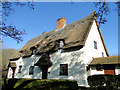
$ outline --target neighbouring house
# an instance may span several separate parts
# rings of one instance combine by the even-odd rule
[[[103,57],[93,58],[92,62],[90,63],[88,67],[89,75],[101,75],[99,74],[103,75],[107,74],[114,75],[120,75],[120,56],[112,56],[108,57]]]
[[[20,49],[18,53],[12,57],[11,57],[9,65],[8,78],[24,78],[43,79],[66,79],[75,80],[77,81],[79,86],[88,86],[87,79],[87,78],[89,74],[88,68],[90,63],[94,58],[99,57],[108,57],[109,55],[104,42],[102,34],[100,30],[99,26],[95,12],[92,13],[86,17],[74,22],[67,25],[66,22],[66,18],[61,18],[56,21],[56,29],[49,32],[45,32],[41,35],[28,41],[23,48]]]

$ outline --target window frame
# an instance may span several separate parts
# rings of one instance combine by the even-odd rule
[[[33,75],[34,73],[34,66],[30,66],[29,69],[29,75]]]
[[[104,57],[104,52],[102,52],[102,57]]]
[[[96,68],[97,71],[102,71],[104,68],[104,66],[102,65],[97,65]]]
[[[22,69],[22,65],[20,65],[18,71],[18,73],[21,73]]]
[[[59,75],[62,76],[68,76],[68,64],[60,64],[60,70]]]
[[[94,41],[94,49],[97,49],[97,43],[98,42]]]
[[[64,39],[60,39],[56,41],[56,45],[58,49],[62,49],[65,45],[65,40]]]

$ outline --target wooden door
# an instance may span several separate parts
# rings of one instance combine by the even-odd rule
[[[115,75],[115,66],[113,65],[105,65],[104,70],[104,74]]]
[[[48,67],[46,66],[42,66],[42,79],[47,79],[48,73]]]
[[[104,74],[106,74],[115,75],[115,70],[104,70]]]
[[[13,78],[14,78],[16,67],[12,67],[12,72],[13,70],[12,77]]]

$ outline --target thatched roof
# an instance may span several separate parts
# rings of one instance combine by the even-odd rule
[[[32,39],[26,43],[24,47],[23,47],[18,51],[23,51],[23,57],[26,56],[28,56],[32,54],[32,51],[30,49],[31,47],[35,47],[37,49],[36,54],[41,54],[41,53],[53,51],[58,50],[58,47],[56,47],[56,42],[61,39],[65,41],[65,45],[64,45],[63,49],[65,49],[78,46],[84,46],[86,40],[91,27],[94,20],[96,20],[96,22],[97,22],[95,14],[95,12],[92,13],[88,16],[77,21],[69,24],[64,27],[63,29],[56,31],[57,30],[53,30],[47,33],[45,33],[37,37]],[[103,42],[103,44],[107,54],[108,55],[107,49],[106,49],[102,35],[100,30],[99,30],[101,38]],[[13,55],[11,59],[16,59],[20,57],[19,54],[16,54],[14,57]],[[98,26],[99,28],[99,25]]]
[[[111,64],[120,64],[120,56],[112,56],[108,57],[105,57],[93,58],[92,62],[88,65],[98,65]]]

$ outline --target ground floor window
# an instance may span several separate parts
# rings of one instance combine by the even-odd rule
[[[68,75],[68,64],[60,64],[60,75]]]
[[[22,66],[20,64],[19,68],[18,73],[21,73]]]
[[[33,75],[34,71],[34,66],[30,66],[29,69],[29,75]]]
[[[102,65],[97,65],[96,68],[97,71],[102,71],[103,68],[104,70],[104,66]]]

